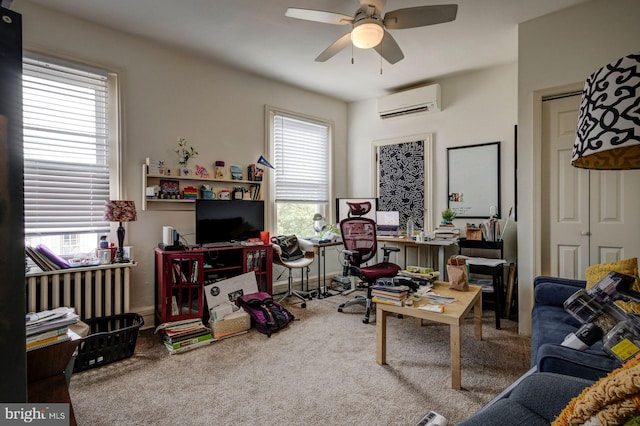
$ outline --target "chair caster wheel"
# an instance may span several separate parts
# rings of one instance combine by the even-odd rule
[[[369,318],[365,318],[361,321],[365,324],[368,324],[369,322]]]
[[[343,312],[343,308],[342,307],[338,307],[338,312]]]
[[[306,308],[307,304],[306,306],[306,303],[302,303],[301,306],[301,308]]]

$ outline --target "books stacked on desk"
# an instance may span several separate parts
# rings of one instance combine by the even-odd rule
[[[71,338],[69,326],[78,322],[79,318],[74,309],[75,308],[61,307],[52,310],[48,310],[35,313],[30,313],[26,315],[26,350],[28,351],[37,349],[70,340]]]
[[[378,285],[374,285],[372,288],[372,301],[375,303],[379,303],[398,306],[403,306],[408,294],[409,287],[405,285],[394,286]]]
[[[184,352],[193,349],[210,344],[213,340],[210,329],[204,326],[200,318],[163,323],[156,328],[156,332],[162,336],[163,342],[168,351],[172,354]]]

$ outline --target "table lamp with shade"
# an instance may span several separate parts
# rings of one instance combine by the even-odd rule
[[[122,222],[137,221],[137,216],[134,201],[116,200],[110,200],[105,202],[104,219],[110,222],[120,222],[117,230],[118,246],[115,259],[114,259],[113,263],[128,263],[130,260],[124,256],[124,252],[123,247],[125,232]]]
[[[640,52],[616,60],[606,65],[589,76],[585,83],[579,113],[576,138],[573,149],[571,162],[573,166],[586,169],[611,170],[640,169]]]

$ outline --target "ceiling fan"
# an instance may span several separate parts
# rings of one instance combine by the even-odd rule
[[[382,10],[385,4],[385,0],[360,0],[360,6],[353,16],[338,13],[319,10],[296,8],[288,8],[284,16],[300,19],[337,25],[351,25],[351,31],[338,39],[320,54],[314,61],[323,62],[329,59],[351,43],[356,47],[365,49],[374,48],[389,64],[394,64],[403,59],[404,55],[395,40],[387,30],[404,29],[432,25],[456,20],[458,5],[454,4],[413,7],[395,10],[382,15]]]

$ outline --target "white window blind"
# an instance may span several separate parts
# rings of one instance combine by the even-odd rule
[[[25,230],[26,235],[38,235],[97,232],[109,232],[109,224],[103,220],[104,203],[109,197],[110,192],[108,160],[107,85],[107,73],[50,62],[44,59],[24,57],[23,62],[24,168]]]
[[[328,157],[329,153],[329,125],[321,123],[277,113],[274,117],[275,187],[275,202],[303,202],[326,203],[329,199]]]

